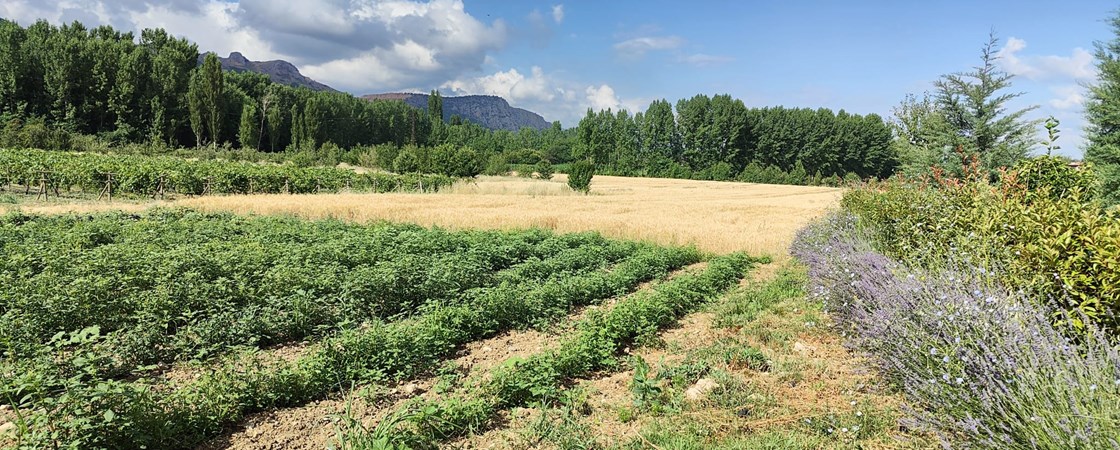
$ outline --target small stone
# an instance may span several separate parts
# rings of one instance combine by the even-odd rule
[[[7,436],[14,435],[17,427],[14,423],[10,422],[5,423],[0,425],[0,436]]]
[[[422,393],[424,392],[424,389],[416,383],[410,383],[401,387],[401,392],[405,395],[409,395],[409,396]]]
[[[751,410],[748,408],[742,408],[738,410],[737,409],[736,414],[740,417],[749,417],[751,414]]]
[[[490,346],[485,346],[480,349],[484,352],[489,352],[493,350]]]
[[[803,355],[807,355],[813,353],[815,350],[815,348],[809,345],[805,344],[801,342],[796,342],[793,346],[793,350]]]
[[[685,395],[688,400],[696,401],[701,399],[709,392],[720,385],[710,378],[702,378],[686,390]]]

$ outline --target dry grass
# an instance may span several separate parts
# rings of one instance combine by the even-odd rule
[[[210,211],[267,214],[289,214],[310,218],[331,217],[349,221],[366,222],[383,220],[408,222],[452,228],[490,228],[503,229],[539,227],[565,232],[595,230],[611,237],[648,240],[664,244],[694,244],[703,250],[721,253],[740,250],[783,258],[796,230],[837,204],[841,190],[830,188],[595,176],[591,195],[577,195],[568,190],[562,175],[550,181],[485,176],[474,182],[460,184],[438,194],[383,194],[273,195],[210,197],[180,200],[174,204]]]
[[[594,230],[615,238],[648,240],[663,244],[694,244],[703,250],[719,253],[741,250],[783,259],[796,230],[837,204],[842,190],[834,188],[684,180],[595,176],[590,196],[571,192],[562,173],[550,181],[508,177],[479,177],[476,181],[459,183],[437,194],[347,194],[216,196],[154,202],[136,201],[109,203],[83,200],[37,202],[21,196],[19,205],[0,203],[0,213],[14,208],[37,213],[90,212],[108,210],[138,211],[154,206],[186,206],[207,211],[230,211],[239,213],[286,214],[309,218],[330,217],[362,223],[384,220],[450,228],[487,228],[506,229],[538,227],[564,232]]]

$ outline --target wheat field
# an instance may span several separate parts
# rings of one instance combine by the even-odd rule
[[[833,188],[667,179],[594,176],[590,195],[577,194],[568,189],[562,173],[550,181],[511,177],[480,177],[434,194],[419,193],[215,196],[183,199],[168,202],[23,204],[19,208],[26,212],[87,212],[110,209],[139,210],[154,206],[184,206],[205,211],[229,211],[239,213],[292,215],[307,218],[332,218],[360,222],[388,221],[409,222],[452,229],[473,228],[508,229],[538,227],[564,232],[594,230],[611,237],[644,240],[665,244],[692,244],[703,250],[718,253],[742,250],[783,259],[796,231],[837,204],[842,190]]]

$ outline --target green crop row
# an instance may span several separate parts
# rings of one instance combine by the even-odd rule
[[[214,160],[205,161],[170,157],[88,154],[23,149],[19,150],[0,149],[0,189],[13,184],[25,186],[25,190],[35,189],[45,181],[52,194],[56,189],[63,193],[77,187],[83,192],[101,192],[107,184],[112,173],[112,194],[153,195],[163,192],[188,195],[221,194],[337,192],[343,190],[382,192],[401,191],[434,191],[453,183],[456,179],[442,175],[422,174],[358,173],[350,170],[328,167],[299,167],[292,165],[273,165]]]
[[[58,342],[64,335],[85,329],[96,330],[99,342],[84,345],[94,355],[103,377],[145,374],[145,366],[220,354],[233,347],[276,345],[409,314],[425,306],[464,302],[470,289],[506,283],[538,282],[553,274],[595,270],[631,254],[639,244],[610,241],[591,233],[557,236],[541,231],[509,232],[451,232],[408,225],[355,226],[332,221],[312,222],[274,218],[241,218],[227,214],[204,214],[183,210],[157,210],[141,215],[108,214],[89,217],[8,215],[0,219],[4,256],[0,261],[0,339],[7,343],[7,363],[25,371],[44,365],[65,376],[67,361],[55,355],[72,351],[76,345]]]
[[[142,379],[134,381],[98,378],[96,364],[84,352],[88,343],[101,340],[95,332],[66,333],[59,341],[69,351],[71,376],[43,381],[52,374],[18,375],[11,380],[8,398],[22,415],[18,434],[21,447],[124,448],[190,448],[252,412],[271,407],[299,405],[356,383],[403,379],[416,376],[455,352],[461,345],[512,328],[523,327],[564,316],[575,306],[589,304],[626,293],[641,283],[700,259],[697,250],[643,246],[635,247],[633,254],[615,265],[588,272],[579,266],[601,267],[580,261],[600,258],[596,255],[564,257],[569,263],[557,266],[547,259],[530,260],[519,266],[511,266],[497,285],[468,289],[460,301],[431,303],[418,307],[414,316],[396,321],[375,321],[343,330],[307,350],[303,356],[289,363],[253,354],[230,356],[225,364],[179,386]],[[549,265],[558,271],[541,278],[542,271],[533,264]],[[50,389],[34,388],[43,385],[56,386]]]
[[[544,401],[559,400],[564,382],[602,370],[617,367],[619,353],[640,338],[651,336],[740,280],[748,268],[760,261],[741,254],[734,254],[713,259],[703,272],[679,276],[648,291],[641,292],[620,301],[606,312],[594,312],[577,324],[576,331],[555,349],[543,352],[523,360],[513,360],[495,370],[475,389],[468,389],[458,395],[418,404],[409,404],[388,419],[401,421],[390,426],[380,426],[371,431],[349,434],[344,448],[360,449],[413,448],[438,448],[440,440],[487,428],[499,410]]]

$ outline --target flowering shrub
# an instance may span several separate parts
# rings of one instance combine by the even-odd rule
[[[899,180],[871,184],[847,192],[842,201],[843,207],[856,215],[876,247],[886,255],[912,266],[928,268],[944,268],[946,261],[953,261],[962,268],[998,274],[998,281],[1009,288],[1026,290],[1032,298],[1061,304],[1079,326],[1082,317],[1093,319],[1101,327],[1114,334],[1120,332],[1116,313],[1120,313],[1120,217],[1086,198],[1091,176],[1056,166],[1052,160],[1026,162],[1018,171],[1003,172],[999,184],[990,183],[987,175],[974,164],[967,166],[961,178],[935,173],[931,179],[915,181]]]
[[[909,267],[872,249],[872,242],[853,215],[839,213],[800,232],[791,251],[808,266],[812,294],[820,297],[851,345],[870,354],[885,376],[903,391],[915,407],[915,421],[941,436],[944,442],[991,448],[1120,448],[1120,354],[1091,322],[1083,326],[1083,334],[1066,333],[1066,325],[1052,325],[1053,309],[1022,291],[1002,288],[1003,274],[987,270],[974,270],[968,259],[947,258],[939,269]]]

